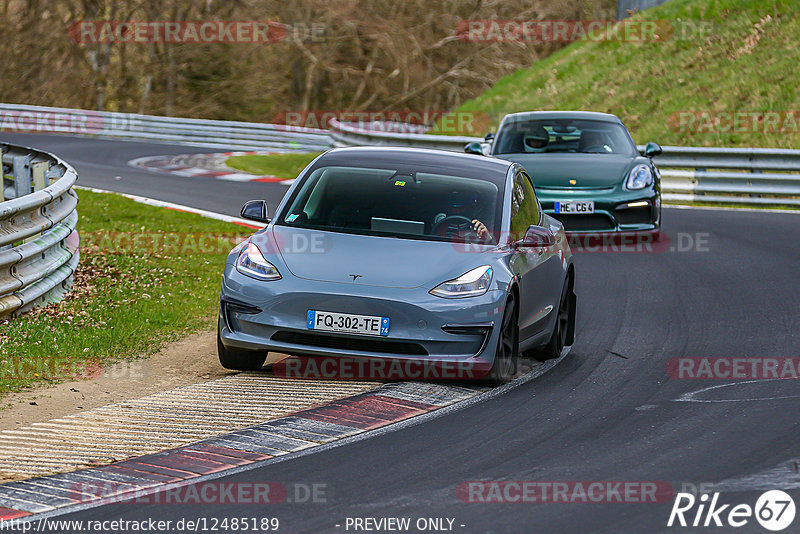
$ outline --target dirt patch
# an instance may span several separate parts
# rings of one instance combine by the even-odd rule
[[[193,334],[179,341],[171,343],[151,357],[120,362],[103,369],[89,379],[70,381],[11,394],[0,400],[0,430],[12,430],[122,401],[135,399],[181,386],[208,381],[236,373],[225,369],[219,363],[216,350],[216,332],[212,330]],[[518,375],[528,372],[539,363],[522,358],[519,363]],[[284,354],[270,353],[266,364],[274,363],[288,357]]]
[[[0,430],[9,430],[129,399],[133,399],[181,386],[211,380],[233,373],[221,367],[217,358],[215,330],[193,334],[180,341],[169,344],[158,353],[148,358],[121,362],[107,367],[91,379],[65,382],[9,395],[2,399],[2,406],[7,406],[0,413]],[[270,362],[278,355],[270,354]]]

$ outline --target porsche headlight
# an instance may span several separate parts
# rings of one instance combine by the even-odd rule
[[[240,253],[236,261],[236,270],[243,274],[262,281],[268,281],[281,279],[281,276],[276,267],[265,259],[258,247],[254,243],[249,243]]]
[[[637,190],[645,188],[653,183],[653,177],[651,169],[648,165],[642,164],[633,168],[626,181],[626,188],[632,190]]]
[[[429,292],[436,296],[446,298],[459,298],[476,296],[484,294],[488,289],[492,278],[493,270],[490,266],[486,265],[474,269],[454,279],[442,283]]]

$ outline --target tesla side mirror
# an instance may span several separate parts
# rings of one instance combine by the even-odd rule
[[[555,236],[549,228],[535,225],[531,225],[527,230],[523,239],[515,243],[516,248],[546,248],[555,245]]]
[[[495,137],[493,133],[491,132],[490,132],[485,135],[484,140],[486,142],[491,142],[494,138]]]
[[[251,200],[246,202],[241,211],[241,217],[245,219],[251,220],[263,223],[269,223],[270,219],[268,216],[267,203],[263,200]]]
[[[646,144],[644,152],[644,156],[652,158],[653,157],[662,154],[663,150],[661,146],[654,142],[650,142]]]
[[[465,152],[470,154],[483,155],[482,147],[480,142],[471,142],[466,144],[464,148]]]

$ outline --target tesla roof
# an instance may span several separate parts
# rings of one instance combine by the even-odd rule
[[[504,175],[513,163],[495,158],[443,150],[403,147],[349,147],[345,148],[334,149],[324,154],[319,160],[327,165],[339,165],[351,163],[357,160],[359,165],[380,164],[417,165],[437,167],[446,167],[454,171],[462,171],[472,174],[477,172],[500,173]]]

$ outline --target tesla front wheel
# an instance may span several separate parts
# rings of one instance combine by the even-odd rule
[[[266,361],[267,353],[247,350],[226,348],[222,343],[218,332],[217,341],[218,357],[221,365],[227,369],[242,371],[251,371],[260,370]]]
[[[501,325],[501,329],[494,361],[488,377],[489,382],[496,385],[504,383],[510,380],[516,372],[519,348],[519,332],[516,307],[513,295],[511,295],[506,304]]]

